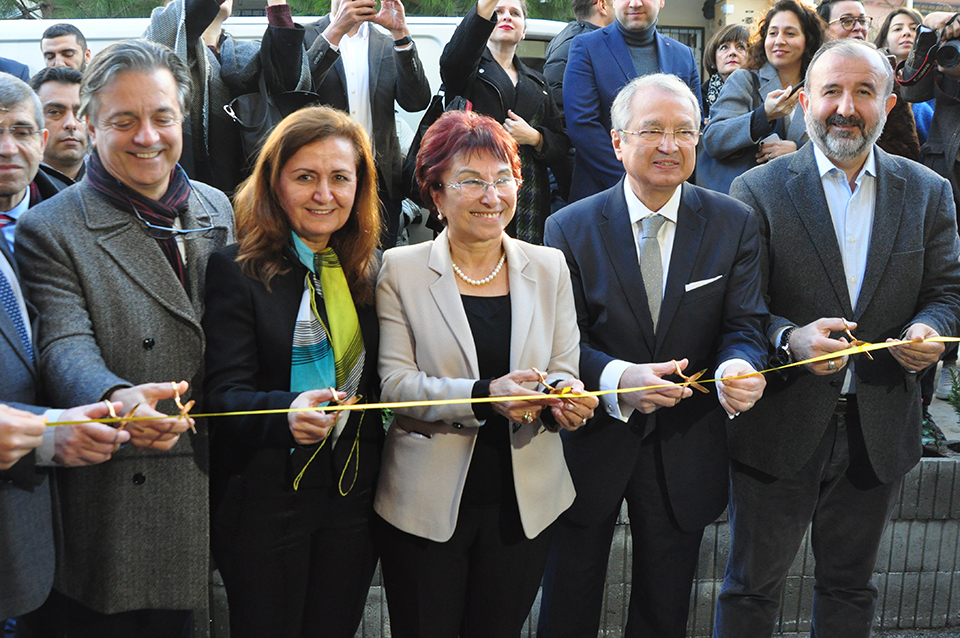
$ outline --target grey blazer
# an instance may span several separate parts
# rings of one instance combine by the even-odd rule
[[[380,325],[379,371],[381,378],[381,400],[389,402],[422,399],[470,399],[475,380],[479,378],[477,348],[458,291],[445,231],[435,241],[386,250],[377,288],[377,309]],[[480,423],[468,403],[443,406],[396,409],[397,419],[388,430],[375,502],[376,513],[404,532],[439,542],[448,541],[455,531],[461,496]],[[580,349],[577,321],[569,273],[559,250],[527,244],[505,236],[512,316],[510,358],[511,369],[539,368],[552,379],[577,376]],[[510,433],[512,465],[520,517],[526,537],[534,538],[572,504],[575,494],[559,435],[544,430],[537,421]]]
[[[799,150],[748,172],[733,182],[731,194],[754,208],[761,224],[763,285],[771,315],[767,336],[772,343],[779,330],[789,324],[801,326],[822,317],[842,317],[857,322],[856,337],[872,343],[898,337],[904,328],[918,321],[929,325],[943,336],[955,336],[960,326],[960,246],[950,183],[918,163],[887,154],[876,146],[877,183],[875,215],[865,273],[856,307],[851,306],[838,242],[810,143]],[[824,433],[842,389],[844,374],[816,376],[799,367],[782,376],[771,374],[761,402],[728,424],[729,450],[733,459],[780,478],[798,470],[810,457]],[[873,353],[873,361],[861,355],[855,358],[856,389],[865,448],[876,475],[884,483],[898,479],[919,461],[921,413],[917,375],[907,373],[887,350]]]
[[[83,181],[27,212],[18,223],[17,254],[26,288],[44,320],[36,342],[49,400],[60,407],[100,401],[116,388],[143,383],[188,380],[192,397],[199,398],[203,376],[204,335],[200,324],[206,261],[210,253],[233,241],[233,212],[225,195],[213,188],[194,181],[188,211],[181,219],[185,228],[214,227],[206,233],[197,233],[185,240],[188,289],[183,288],[157,244],[130,211],[116,209]],[[127,445],[108,462],[94,467],[57,469],[61,525],[56,528],[59,560],[55,588],[100,613],[113,613],[136,609],[186,609],[207,607],[209,526],[208,521],[207,438],[204,424],[198,424],[198,434],[184,434],[170,452],[145,451]],[[160,411],[175,413],[176,407],[169,400],[158,405]]]
[[[17,616],[39,607],[46,598],[52,586],[54,574],[54,550],[49,481],[45,473],[37,474],[32,452],[7,471],[0,471],[0,576],[0,619]],[[35,406],[39,388],[39,374],[34,361],[30,359],[12,322],[4,311],[0,310],[0,402],[16,408],[40,414],[45,409]],[[17,267],[5,241],[0,240],[0,260],[7,259],[17,274]],[[33,326],[34,332],[38,326],[36,321]]]
[[[395,104],[409,112],[424,110],[429,104],[432,94],[414,43],[410,49],[397,51],[390,36],[379,29],[376,25],[369,24],[368,57],[371,107],[373,122],[373,142],[376,164],[385,183],[387,194],[392,199],[402,199],[401,184],[403,156],[396,131]],[[313,90],[319,94],[325,104],[349,112],[345,75],[339,52],[332,49],[322,34],[331,19],[327,16],[306,27],[304,42],[313,79]]]
[[[727,78],[717,100],[711,108],[709,121],[704,130],[703,149],[697,168],[697,185],[726,194],[734,178],[756,165],[755,155],[758,142],[778,129],[781,139],[796,142],[798,148],[808,141],[802,107],[798,104],[793,114],[786,123],[770,123],[764,134],[755,139],[751,132],[751,121],[756,117],[762,117],[765,124],[765,116],[755,115],[758,105],[761,109],[768,94],[782,88],[776,69],[768,63],[756,72],[759,79],[759,94],[751,71],[744,69],[737,70]],[[729,167],[737,167],[733,173]]]

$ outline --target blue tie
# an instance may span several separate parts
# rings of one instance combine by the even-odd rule
[[[13,289],[7,277],[0,271],[0,303],[7,314],[10,318],[16,330],[22,341],[30,360],[33,361],[34,353],[32,345]]]

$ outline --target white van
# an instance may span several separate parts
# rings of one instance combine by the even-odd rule
[[[141,37],[149,23],[149,18],[104,18],[99,19],[51,20],[0,20],[0,56],[13,59],[28,65],[32,75],[45,65],[40,49],[41,34],[50,26],[63,22],[75,25],[84,35],[94,54],[117,40]],[[422,16],[407,16],[407,22],[434,94],[440,86],[439,56],[455,29],[461,18]],[[557,21],[533,19],[527,21],[526,37],[517,51],[525,63],[538,71],[542,69],[547,44],[566,24]],[[248,17],[234,15],[224,25],[226,31],[237,39],[261,40],[267,25],[266,17]],[[419,114],[407,114],[401,111],[401,116],[415,130],[419,122]],[[294,17],[298,23],[308,24],[318,20],[316,16]],[[234,2],[235,11],[242,3]]]

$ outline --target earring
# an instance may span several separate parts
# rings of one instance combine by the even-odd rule
[[[442,221],[443,219],[443,214],[442,212],[438,210],[437,213],[438,221]]]

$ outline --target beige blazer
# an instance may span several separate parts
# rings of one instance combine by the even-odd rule
[[[470,398],[474,383],[479,377],[476,347],[460,298],[445,231],[434,241],[387,250],[378,282],[377,305],[381,335],[379,357],[382,400],[388,402],[417,400]],[[461,496],[480,423],[475,417],[470,403],[395,410],[404,428],[392,423],[387,434],[375,504],[376,512],[395,527],[411,534],[442,543],[450,539],[455,531]],[[552,379],[578,376],[579,334],[568,268],[560,250],[527,244],[504,236],[509,278],[512,315],[510,369],[538,368]],[[515,490],[525,536],[533,539],[573,503],[575,492],[564,458],[559,435],[546,431],[539,421],[524,425],[510,435]]]

